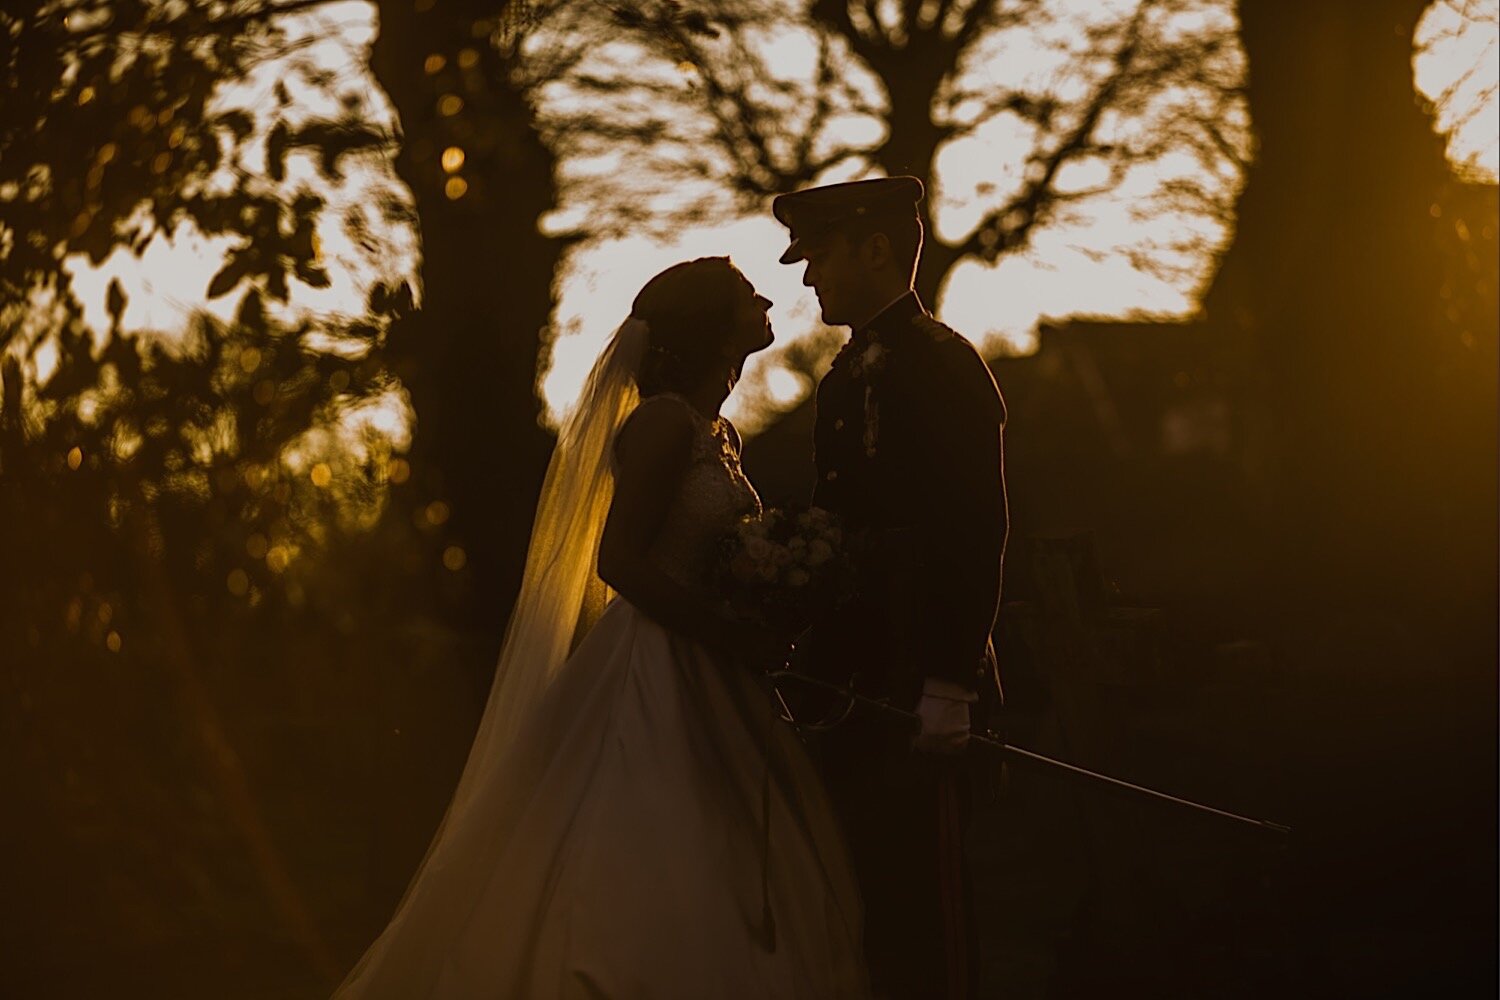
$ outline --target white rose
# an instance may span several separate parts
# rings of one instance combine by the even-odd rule
[[[753,536],[745,540],[744,547],[746,553],[759,564],[765,561],[770,556],[772,545],[762,537]]]
[[[811,580],[811,575],[804,570],[795,568],[786,573],[785,581],[788,586],[796,588],[806,586]]]
[[[793,553],[786,547],[774,544],[771,548],[771,563],[778,567],[783,567],[789,564],[793,561]]]
[[[814,541],[809,545],[807,563],[812,566],[818,566],[828,561],[833,555],[832,547],[821,539]]]

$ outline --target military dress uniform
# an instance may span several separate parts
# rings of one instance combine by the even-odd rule
[[[840,515],[859,569],[857,597],[840,612],[817,626],[799,647],[799,667],[833,681],[853,679],[859,692],[911,711],[925,691],[965,692],[976,698],[971,720],[982,720],[1002,699],[990,635],[997,614],[1007,518],[1003,473],[1004,404],[988,367],[970,342],[931,317],[911,291],[854,332],[818,388],[814,438],[817,481],[812,503]],[[922,753],[911,748],[912,732],[883,715],[858,713],[821,736],[817,752],[831,796],[842,818],[860,880],[866,913],[866,951],[877,992],[893,998],[974,997],[977,957],[963,842],[970,786],[965,758]],[[794,243],[799,234],[795,204],[789,212]]]

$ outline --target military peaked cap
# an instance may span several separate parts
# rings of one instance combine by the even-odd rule
[[[925,194],[921,179],[913,176],[899,176],[816,187],[781,195],[772,201],[773,216],[790,230],[790,244],[779,260],[784,264],[790,264],[806,258],[804,246],[836,231],[840,225],[857,218],[872,215],[918,218],[916,206]]]

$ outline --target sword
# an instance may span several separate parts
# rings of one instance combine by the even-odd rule
[[[785,718],[800,730],[817,732],[831,730],[846,720],[856,706],[873,709],[888,716],[920,724],[920,717],[915,713],[858,693],[852,683],[841,685],[810,676],[788,667],[767,672]],[[1011,756],[1162,802],[1283,836],[1291,834],[1290,826],[1268,820],[1254,818],[1181,797],[1085,768],[1075,764],[1008,743],[991,729],[970,733],[969,741]],[[774,686],[781,680],[794,681],[838,694],[846,700],[840,713],[818,722],[801,722],[796,719]]]

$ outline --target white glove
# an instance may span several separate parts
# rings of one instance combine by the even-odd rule
[[[916,708],[921,724],[920,732],[913,739],[913,745],[917,750],[930,753],[949,754],[961,752],[967,745],[970,733],[970,704],[977,700],[977,695],[955,684],[935,678],[928,678]]]

